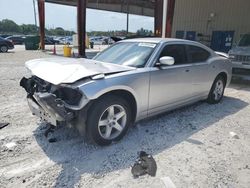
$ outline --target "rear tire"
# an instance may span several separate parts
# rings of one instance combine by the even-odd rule
[[[2,45],[1,47],[0,45],[0,51],[4,53],[8,52],[8,47],[6,45]]]
[[[123,138],[127,131],[131,123],[131,111],[130,107],[127,102],[123,98],[116,96],[112,95],[108,95],[96,101],[91,108],[88,113],[87,124],[87,135],[91,141],[99,145],[103,146],[111,144],[114,141],[118,141]]]
[[[220,102],[222,100],[224,93],[226,82],[223,76],[219,75],[220,76],[217,76],[213,84],[208,97],[207,100],[208,103],[212,104],[216,104]]]

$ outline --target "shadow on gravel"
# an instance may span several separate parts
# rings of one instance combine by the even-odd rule
[[[5,53],[10,54],[14,54],[16,52],[14,51],[10,51],[3,53],[4,52],[0,52],[0,54],[7,54]]]
[[[34,135],[38,143],[48,157],[62,167],[62,170],[56,179],[53,187],[73,187],[77,185],[80,186],[79,183],[82,174],[87,174],[95,179],[101,178],[108,173],[116,170],[128,168],[133,165],[139,151],[143,150],[153,155],[157,154],[174,146],[175,145],[184,141],[200,145],[204,143],[188,138],[193,134],[214,124],[220,120],[235,113],[236,113],[246,107],[248,103],[236,98],[225,97],[221,103],[216,105],[212,105],[202,102],[167,113],[160,115],[156,117],[139,122],[135,126],[131,128],[127,136],[119,142],[107,147],[100,147],[84,143],[75,130],[64,127],[58,128],[53,135],[58,141],[54,143],[49,143],[43,134],[48,126],[42,125],[34,131]]]

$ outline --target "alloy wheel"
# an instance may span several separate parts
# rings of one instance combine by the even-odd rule
[[[224,86],[224,85],[223,81],[219,79],[216,83],[213,93],[214,94],[214,98],[216,101],[220,100],[223,94]]]
[[[115,104],[117,105],[112,105],[107,108],[102,114],[99,120],[98,125],[98,130],[101,137],[107,140],[111,140],[116,138],[121,134],[125,127],[127,122],[127,117],[126,110],[120,105],[119,105]]]

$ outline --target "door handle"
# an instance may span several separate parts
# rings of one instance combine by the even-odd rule
[[[190,72],[190,70],[188,69],[186,70],[184,71],[186,72]]]

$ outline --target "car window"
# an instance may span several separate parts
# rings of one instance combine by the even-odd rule
[[[174,66],[175,65],[185,64],[189,61],[187,61],[187,57],[186,52],[185,45],[177,44],[175,45],[167,45],[162,51],[160,55],[160,58],[165,56],[169,56],[174,58],[175,62]]]
[[[95,57],[94,56],[94,60],[111,63],[116,64],[118,64],[123,65],[140,68],[138,67],[144,67],[156,46],[156,44],[154,43],[140,42],[122,42],[114,45],[101,52],[100,54]]]
[[[245,34],[241,39],[239,42],[238,46],[243,47],[245,47],[250,46],[250,34]]]
[[[191,63],[206,62],[209,57],[210,57],[210,53],[206,50],[202,48],[196,46],[188,45],[188,53],[190,60]]]

